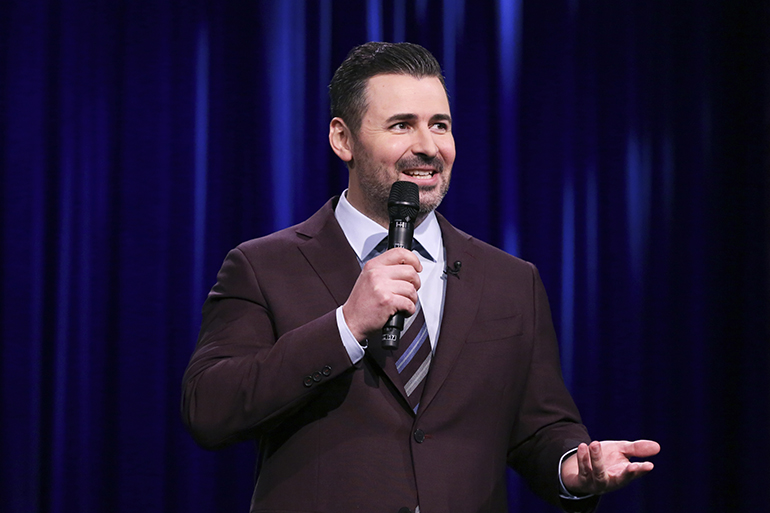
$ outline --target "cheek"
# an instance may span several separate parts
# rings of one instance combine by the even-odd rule
[[[393,144],[381,145],[371,155],[372,160],[380,166],[391,167],[402,155],[402,149]]]
[[[446,164],[451,166],[455,159],[456,153],[454,143],[452,139],[441,143],[439,146],[440,151]]]
[[[386,161],[390,164],[394,164],[400,160],[406,157],[407,159],[410,155],[410,146],[405,144],[399,143],[395,143],[388,146],[386,152],[384,154]]]

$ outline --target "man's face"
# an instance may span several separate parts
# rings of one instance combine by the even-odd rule
[[[378,222],[388,223],[387,202],[392,184],[399,180],[415,182],[420,188],[420,212],[424,215],[438,207],[448,189],[455,155],[454,141],[451,130],[451,118],[447,96],[439,79],[434,77],[418,79],[410,75],[376,75],[369,80],[366,91],[368,107],[363,117],[360,130],[352,138],[352,159],[349,163],[350,173],[348,199],[355,207]]]

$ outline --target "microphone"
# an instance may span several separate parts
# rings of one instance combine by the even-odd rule
[[[406,181],[396,181],[392,186],[388,202],[389,220],[388,249],[401,247],[411,251],[415,221],[419,210],[419,188],[416,184]],[[388,321],[383,328],[381,342],[383,350],[397,350],[404,324],[404,312],[397,312]]]
[[[462,265],[462,261],[456,260],[453,265],[453,268],[450,268],[448,264],[447,265],[444,271],[445,274],[450,274],[459,278],[459,273],[461,269]]]

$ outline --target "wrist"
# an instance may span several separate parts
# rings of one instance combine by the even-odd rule
[[[349,331],[360,345],[365,347],[367,344],[368,335],[366,331],[360,327],[358,323],[355,322],[355,316],[350,314],[347,303],[341,307],[341,311],[343,320]]]

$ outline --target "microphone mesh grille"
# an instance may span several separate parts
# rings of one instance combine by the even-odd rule
[[[388,204],[388,211],[391,219],[395,219],[416,218],[419,211],[419,189],[418,185],[407,181],[396,181],[392,186],[389,197]]]

